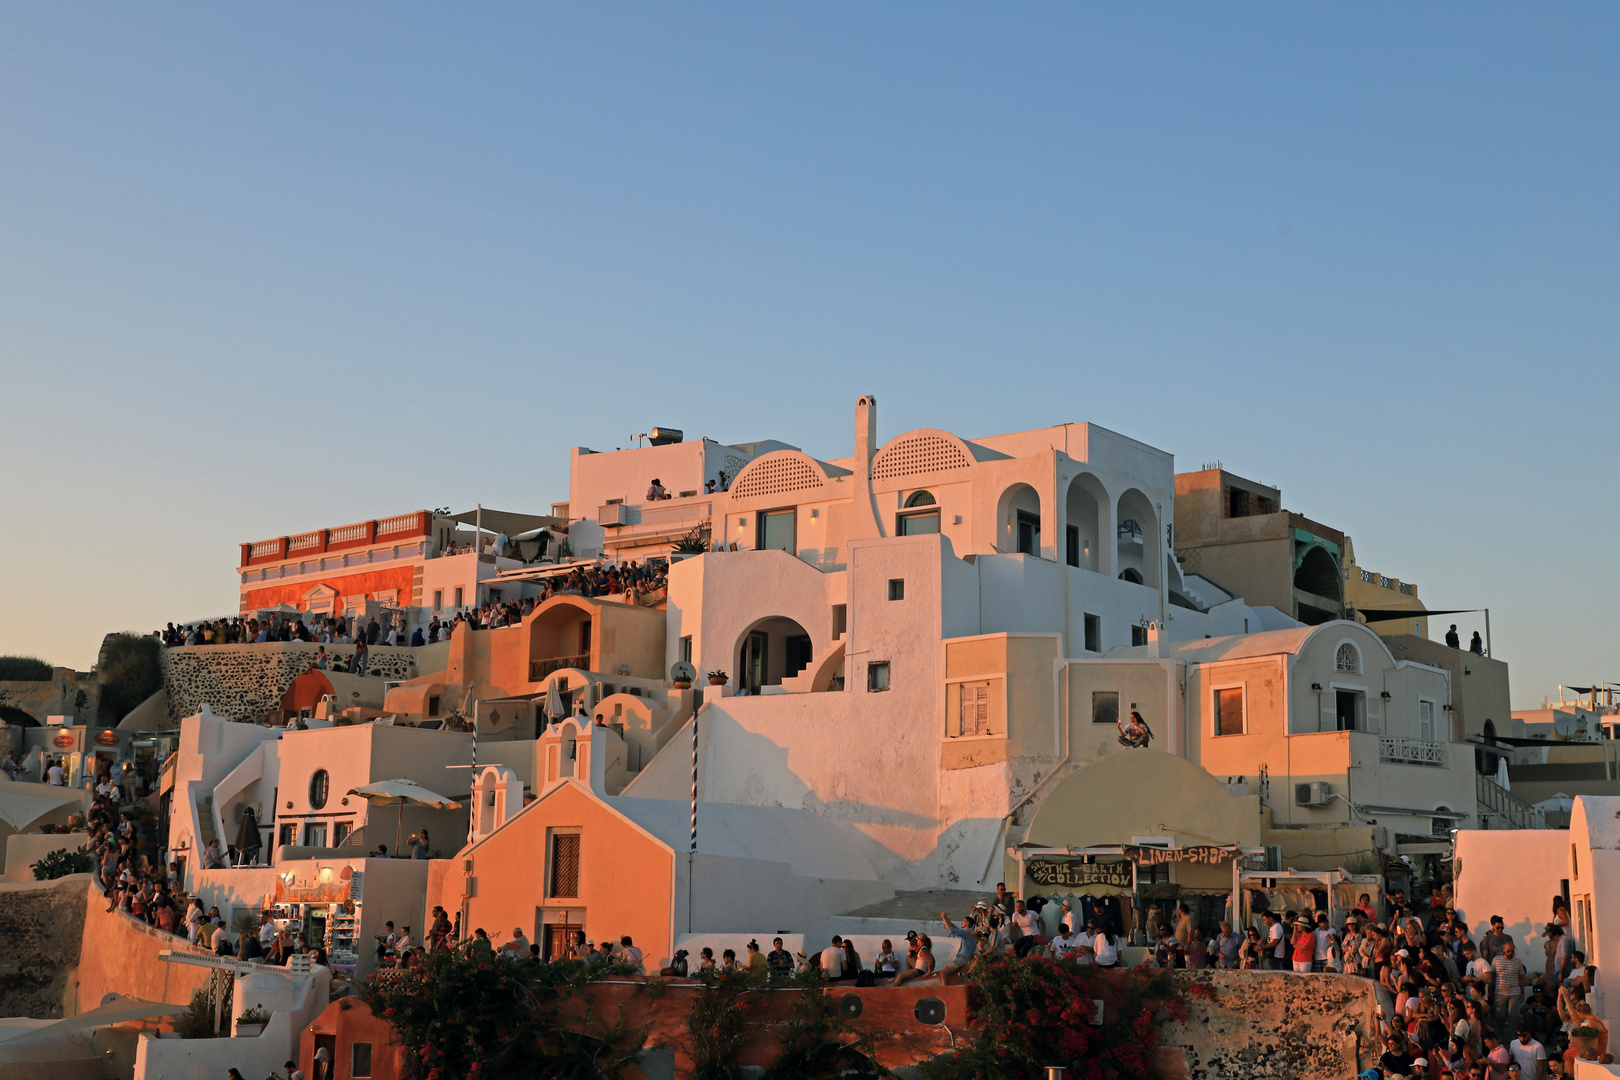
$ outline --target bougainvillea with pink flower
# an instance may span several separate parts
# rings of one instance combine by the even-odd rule
[[[930,1061],[922,1069],[927,1080],[1045,1080],[1048,1066],[1063,1066],[1072,1080],[1132,1080],[1153,1076],[1157,1049],[1156,1025],[1161,1018],[1185,1019],[1189,1009],[1168,973],[1101,971],[1094,967],[1042,957],[1020,959],[1001,952],[982,956],[966,976],[973,989],[971,1041],[959,1041],[956,1052]],[[1093,1025],[1094,999],[1109,1000],[1102,1025]]]

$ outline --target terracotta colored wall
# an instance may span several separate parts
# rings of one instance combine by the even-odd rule
[[[384,591],[399,590],[403,601],[409,602],[413,581],[413,566],[403,565],[380,570],[326,577],[304,576],[292,582],[243,591],[241,595],[241,610],[248,611],[271,607],[284,603],[297,606],[309,591],[319,585],[326,585],[337,590],[339,597],[357,596]]]
[[[508,940],[516,926],[537,942],[537,907],[546,908],[546,920],[561,922],[562,911],[593,940],[617,940],[627,933],[644,952],[648,970],[658,970],[671,956],[671,904],[674,868],[670,851],[571,784],[563,784],[464,855],[472,860],[476,894],[467,901],[467,932],[482,926],[496,942]],[[548,900],[545,895],[548,828],[579,828],[582,834],[579,898]],[[454,874],[436,902],[452,913],[460,907],[459,874]]]
[[[69,991],[69,1014],[73,1015],[98,1006],[106,993],[113,992],[150,1001],[188,1003],[194,990],[207,983],[211,969],[162,961],[157,955],[164,950],[210,956],[209,951],[145,925],[120,911],[106,912],[106,900],[85,874],[85,909],[83,939],[78,968]]]

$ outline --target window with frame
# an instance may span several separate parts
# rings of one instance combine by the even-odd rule
[[[889,579],[888,584],[888,599],[892,601],[904,600],[905,590],[905,584],[904,579]]]
[[[354,1042],[352,1046],[350,1076],[356,1078],[364,1078],[372,1076],[372,1043],[366,1042]]]
[[[283,846],[295,846],[297,842],[298,825],[294,824],[284,823],[279,828],[278,845]]]
[[[890,687],[890,663],[886,661],[878,661],[867,664],[867,692],[878,692],[887,691]]]
[[[960,696],[958,734],[964,736],[991,735],[990,706],[991,683],[986,681],[960,684]]]
[[[756,530],[756,547],[760,549],[770,549],[783,550],[791,553],[796,550],[796,510],[792,509],[765,511],[757,515]]]
[[[1119,708],[1120,695],[1118,691],[1093,691],[1092,696],[1092,723],[1113,725],[1117,724],[1120,715]]]
[[[348,822],[334,823],[332,843],[334,847],[342,846],[352,832],[352,823]]]
[[[935,534],[940,533],[940,512],[934,497],[929,491],[915,491],[905,502],[906,511],[897,516],[896,535],[912,535]]]
[[[1347,642],[1339,645],[1335,657],[1335,670],[1341,672],[1360,673],[1360,658],[1358,652],[1353,644]]]
[[[1101,652],[1101,616],[1089,613],[1084,613],[1083,618],[1084,648],[1089,652]]]
[[[325,769],[315,771],[311,778],[309,789],[309,804],[312,809],[317,810],[323,809],[329,798],[329,774]]]
[[[550,867],[548,895],[554,898],[577,898],[579,893],[581,837],[580,833],[554,833],[551,838]]]
[[[1418,737],[1425,740],[1436,741],[1435,716],[1435,702],[1420,698],[1419,705],[1418,730]]]
[[[305,846],[323,848],[327,846],[327,823],[310,823],[305,826]]]
[[[847,604],[834,604],[832,608],[832,636],[835,641],[847,632]]]
[[[1228,687],[1213,690],[1213,729],[1216,736],[1245,734],[1245,696],[1243,687]]]
[[[1041,529],[1039,516],[1020,510],[1016,512],[1016,527],[1017,553],[1040,557],[1041,552]]]

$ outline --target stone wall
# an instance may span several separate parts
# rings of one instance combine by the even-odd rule
[[[43,726],[48,715],[68,715],[76,717],[79,723],[94,722],[97,713],[100,689],[94,678],[65,668],[56,668],[50,681],[0,681],[0,709],[16,709]]]
[[[0,982],[0,1016],[48,1019],[64,1017],[64,1005],[72,993],[71,974],[79,963],[90,875],[75,875],[47,884],[0,885]]]
[[[1376,1033],[1377,1004],[1372,981],[1355,976],[1214,970],[1176,973],[1188,996],[1192,1013],[1186,1021],[1163,1023],[1158,1032],[1162,1052],[1160,1076],[1172,1080],[1344,1080],[1374,1063],[1379,1051]],[[1174,1059],[1177,1048],[1185,1055],[1185,1072]]]
[[[257,723],[275,708],[296,677],[311,667],[320,645],[301,643],[260,643],[236,645],[190,646],[164,649],[161,653],[170,720],[175,723],[197,712],[205,702],[216,716]],[[370,647],[367,676],[381,680],[414,678],[418,673],[418,660],[423,648],[375,646]],[[353,645],[325,645],[328,656],[349,663],[354,653]]]

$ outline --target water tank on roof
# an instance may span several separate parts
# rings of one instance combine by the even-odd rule
[[[684,435],[683,430],[667,427],[653,427],[647,435],[651,445],[663,445],[679,443],[683,441]]]

